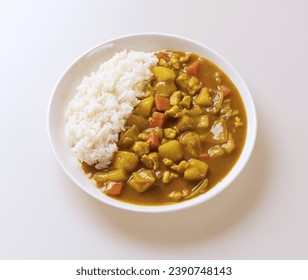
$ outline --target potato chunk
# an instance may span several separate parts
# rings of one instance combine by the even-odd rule
[[[228,132],[226,123],[224,119],[223,118],[219,118],[221,119],[216,120],[212,126],[210,130],[207,134],[205,138],[205,141],[211,143],[217,144],[221,144],[227,141],[228,137]]]
[[[145,117],[138,115],[133,115],[129,116],[126,122],[126,125],[131,126],[136,125],[140,131],[144,130],[148,125],[148,121]]]
[[[200,180],[205,178],[208,168],[207,162],[206,164],[205,162],[198,160],[194,159],[190,159],[188,162],[189,164],[188,168],[185,170],[184,174],[184,178],[188,180]]]
[[[104,183],[108,181],[126,181],[128,178],[129,177],[127,173],[124,169],[114,169],[116,170],[111,170],[107,172],[105,171],[101,171],[97,172],[93,175],[93,179],[97,181],[97,182]]]
[[[198,123],[197,119],[189,116],[185,114],[180,118],[179,119],[176,124],[177,129],[181,132],[191,129],[193,129],[197,127]]]
[[[152,69],[152,71],[155,77],[158,82],[161,82],[169,80],[174,80],[176,76],[175,72],[172,70],[168,68],[160,66],[154,66]]]
[[[173,140],[161,145],[160,145],[158,149],[160,157],[163,158],[167,158],[173,161],[173,162],[177,162],[181,160],[183,157],[183,152],[181,144],[177,140]]]
[[[141,100],[139,104],[136,107],[134,111],[135,116],[136,115],[139,115],[145,117],[149,117],[151,113],[152,107],[153,109],[154,98],[152,95]]]
[[[200,92],[196,97],[194,101],[195,101],[195,104],[203,106],[209,106],[213,105],[213,101],[211,96],[210,96],[208,88],[203,88]]]
[[[113,162],[111,166],[112,168],[117,169],[123,169],[127,171],[133,171],[137,167],[139,160],[137,155],[131,152],[121,151],[119,151],[115,154]]]
[[[208,109],[209,112],[215,114],[217,114],[219,111],[221,109],[224,98],[223,93],[219,91],[217,91],[215,96],[212,98],[213,102],[213,105],[209,108]]]
[[[138,192],[143,192],[151,186],[155,181],[155,177],[151,170],[147,169],[141,169],[140,171],[134,172],[128,182],[128,185],[135,189]]]
[[[133,145],[138,138],[139,132],[138,126],[134,125],[130,127],[126,130],[127,131],[122,132],[119,139],[118,146],[120,148],[128,148]]]
[[[206,115],[203,115],[195,117],[197,119],[198,123],[197,127],[201,129],[204,129],[209,127],[209,117]]]
[[[230,153],[234,150],[235,146],[235,142],[231,134],[232,133],[229,133],[228,140],[227,142],[222,145],[223,150],[228,153]]]
[[[204,110],[199,106],[197,105],[192,108],[193,109],[188,110],[186,114],[190,116],[197,116],[202,114],[203,112],[204,114]]]
[[[222,156],[224,153],[224,152],[223,148],[219,145],[216,145],[212,147],[208,150],[208,153],[209,157],[213,158],[214,157]]]
[[[169,97],[172,93],[176,91],[176,87],[173,80],[168,80],[166,81],[157,83],[155,86],[156,94],[160,96],[167,97]]]
[[[186,148],[186,149],[190,156],[195,157],[197,157],[201,152],[202,147],[199,135],[195,132],[186,132],[185,134],[181,135],[180,139],[180,143],[184,145]]]

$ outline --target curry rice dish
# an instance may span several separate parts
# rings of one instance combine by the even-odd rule
[[[81,164],[83,171],[103,193],[118,200],[141,205],[161,205],[181,202],[200,195],[212,188],[228,174],[238,159],[244,146],[247,127],[247,118],[243,102],[237,88],[223,71],[210,61],[196,54],[174,50],[162,50],[152,53],[125,51],[117,54],[107,62],[103,63],[98,72],[84,78],[66,112],[67,125],[66,132],[69,141]],[[91,129],[86,128],[90,123]]]

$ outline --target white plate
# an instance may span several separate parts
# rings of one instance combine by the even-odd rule
[[[149,33],[145,34],[134,34],[110,40],[102,43],[81,55],[77,60],[72,63],[60,78],[55,87],[49,102],[48,113],[48,132],[51,145],[57,160],[65,172],[77,186],[100,201],[122,209],[141,212],[163,212],[179,210],[199,204],[204,202],[215,196],[231,184],[244,168],[252,152],[256,138],[257,126],[257,121],[255,107],[250,93],[244,81],[234,67],[221,56],[209,48],[199,43],[182,37],[165,34],[160,34]],[[93,186],[89,179],[84,175],[81,169],[74,153],[72,153],[65,137],[65,124],[64,113],[67,107],[68,103],[72,98],[74,94],[76,86],[80,84],[83,76],[88,75],[93,71],[97,71],[100,64],[112,57],[117,52],[124,50],[123,49],[141,51],[156,51],[162,49],[173,49],[192,52],[204,57],[212,61],[228,75],[238,89],[242,97],[246,109],[248,124],[246,142],[240,158],[227,176],[213,188],[204,194],[190,200],[175,204],[162,206],[143,206],[126,203],[113,199],[103,194]]]

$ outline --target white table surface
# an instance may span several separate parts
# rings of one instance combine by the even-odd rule
[[[17,1],[1,0],[0,5],[0,95],[0,148],[0,259],[308,259],[308,124],[308,33],[307,0],[256,1],[235,0],[145,1],[138,0],[76,1],[71,0],[39,1]],[[220,53],[236,67],[247,83],[253,95],[258,115],[258,135],[253,155],[243,173],[228,189],[207,203],[181,212],[153,215],[127,212],[104,205],[84,193],[71,182],[58,165],[51,150],[47,135],[46,120],[47,104],[55,83],[68,65],[82,53],[94,45],[117,36],[140,32],[164,32],[185,36],[205,44]]]

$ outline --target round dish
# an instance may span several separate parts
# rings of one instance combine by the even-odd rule
[[[150,34],[135,34],[117,38],[102,43],[81,55],[76,61],[72,63],[60,78],[55,87],[51,96],[48,108],[48,135],[52,148],[57,160],[64,171],[77,186],[96,199],[109,205],[119,208],[132,211],[152,213],[175,211],[203,203],[215,196],[230,185],[241,172],[245,166],[252,152],[256,138],[257,126],[257,121],[255,107],[250,92],[242,78],[232,65],[221,56],[209,48],[199,43],[182,37],[166,34]],[[65,137],[65,122],[64,113],[70,100],[74,94],[76,86],[78,85],[84,76],[96,70],[101,63],[109,59],[116,53],[125,49],[139,51],[156,51],[162,49],[175,49],[192,52],[204,57],[212,61],[228,75],[238,89],[240,93],[245,106],[247,117],[247,133],[245,145],[239,159],[228,175],[213,188],[207,192],[195,198],[180,203],[160,206],[143,206],[122,202],[109,197],[101,193],[84,174],[81,169],[74,153],[72,153]]]

